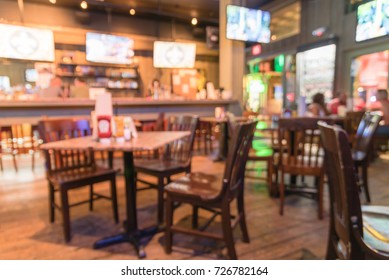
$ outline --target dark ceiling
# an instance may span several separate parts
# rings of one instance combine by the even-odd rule
[[[169,20],[173,19],[190,22],[191,17],[197,17],[200,25],[206,25],[210,24],[217,25],[219,16],[219,0],[85,0],[88,4],[88,10],[125,14],[129,15],[129,10],[133,7],[136,11],[136,16],[145,17],[163,20]],[[52,4],[49,0],[23,0],[26,2],[33,2],[48,5],[54,5],[81,10],[80,6],[81,0],[56,0],[56,4]],[[263,5],[273,1],[271,0],[246,0],[244,6],[251,8],[259,8]]]

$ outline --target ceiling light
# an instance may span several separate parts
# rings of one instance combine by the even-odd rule
[[[198,21],[197,18],[193,17],[195,18],[192,18],[191,23],[193,25],[197,25]]]
[[[49,0],[50,3],[55,4],[56,4],[56,0]]]
[[[129,11],[130,15],[133,15],[131,16],[135,15],[136,12],[135,9],[130,9]]]
[[[272,35],[271,37],[271,41],[272,39],[273,41],[277,39],[277,36],[276,35]]]
[[[80,4],[81,8],[83,9],[87,9],[88,7],[88,3],[86,1],[82,1]]]

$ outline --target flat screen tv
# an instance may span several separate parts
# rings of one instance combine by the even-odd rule
[[[357,13],[356,42],[359,42],[387,35],[389,34],[389,0],[376,0],[360,5],[358,8]]]
[[[229,39],[245,41],[251,42],[268,43],[270,42],[270,34],[271,36],[270,27],[271,15],[269,11],[264,11],[256,9],[251,9],[243,7],[232,5],[227,5],[227,18],[226,37]]]
[[[0,24],[0,57],[13,59],[17,59],[39,61],[46,61],[53,62],[55,57],[54,50],[54,39],[52,30],[12,25],[4,24]]]
[[[156,41],[154,42],[153,57],[153,66],[156,68],[194,68],[196,55],[196,44],[192,43],[179,43],[175,42]]]
[[[134,41],[131,39],[126,37],[106,34],[87,32],[86,35],[86,60],[92,62],[104,63],[119,64],[130,64],[133,62],[134,50]]]

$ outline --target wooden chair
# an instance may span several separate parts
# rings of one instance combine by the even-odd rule
[[[365,113],[364,111],[347,111],[346,114],[344,121],[344,129],[347,133],[349,138],[349,142],[352,143],[355,141],[355,137],[359,126],[362,119]]]
[[[324,118],[300,117],[298,118],[280,118],[279,123],[279,133],[278,131],[279,140],[278,155],[275,155],[275,160],[277,164],[277,168],[280,172],[280,182],[279,186],[280,198],[280,207],[279,209],[280,215],[283,215],[284,209],[285,192],[300,194],[318,200],[318,215],[319,219],[323,219],[323,189],[324,181],[323,158],[324,156],[317,124],[318,120],[325,120],[327,123],[332,121],[328,118]],[[301,185],[296,185],[296,176],[302,176],[302,180],[306,176],[314,176],[314,186],[309,186],[304,183]],[[290,174],[291,178],[291,182],[287,187],[284,182],[284,174]]]
[[[34,171],[35,165],[35,153],[39,144],[32,125],[27,123],[22,124],[15,124],[7,126],[2,127],[0,131],[1,150],[3,154],[8,154],[12,156],[15,171],[18,171],[18,166],[16,156],[23,154],[27,154],[31,155],[32,163],[32,168]],[[3,170],[2,165],[1,158],[0,163],[1,170]]]
[[[200,120],[198,124],[198,126],[196,130],[197,148],[199,150],[201,150],[201,146],[203,145],[204,153],[205,154],[212,153],[213,147],[213,132],[212,134],[213,128],[213,123],[209,122],[205,122]]]
[[[241,229],[244,242],[249,242],[249,237],[246,224],[244,206],[244,178],[245,166],[255,127],[256,122],[236,124],[233,135],[225,168],[222,182],[218,182],[214,176],[201,173],[192,173],[169,184],[165,188],[167,194],[166,223],[166,253],[170,254],[172,250],[172,244],[173,232],[177,232],[205,237],[220,240],[224,240],[227,246],[228,254],[231,259],[237,259],[232,230],[239,223]],[[223,234],[219,235],[201,230],[197,229],[197,223],[198,215],[197,211],[199,207],[209,209],[215,209],[221,213]],[[189,203],[194,207],[193,224],[193,229],[183,228],[173,224],[173,212],[175,203]],[[238,212],[237,218],[231,226],[231,217],[230,203],[236,199]]]
[[[115,223],[119,222],[116,189],[116,170],[96,166],[94,152],[90,149],[83,150],[70,148],[63,150],[45,150],[46,168],[46,173],[49,186],[49,204],[50,222],[54,222],[55,218],[55,208],[59,209],[62,214],[65,242],[70,241],[71,237],[70,212],[70,207],[88,203],[91,211],[93,208],[93,201],[102,198],[112,200],[112,206]],[[39,122],[39,132],[44,143],[78,137],[86,136],[91,134],[89,123],[87,120],[79,120],[75,121],[68,119],[60,120],[45,120]],[[88,200],[83,201],[73,204],[69,204],[68,192],[73,189],[90,185],[90,196]],[[110,181],[110,197],[97,193],[93,191],[93,184],[103,182]],[[56,203],[55,196],[55,192],[59,192],[61,204]]]
[[[367,202],[371,201],[369,192],[368,179],[368,168],[370,156],[370,152],[372,151],[372,143],[374,134],[379,124],[381,117],[379,114],[371,112],[366,112],[361,120],[355,135],[354,143],[353,144],[352,155],[358,176],[360,184],[363,188],[365,192]]]
[[[16,159],[16,154],[13,148],[13,141],[12,130],[11,126],[2,126],[4,127],[0,127],[0,167],[1,171],[3,171],[3,167],[2,156],[5,155],[11,155],[13,160],[13,164],[16,171],[18,170]]]
[[[330,208],[331,214],[329,235],[326,259],[389,259],[389,207],[377,206],[361,206],[359,196],[359,190],[355,173],[355,168],[346,132],[338,127],[330,126],[322,122],[319,123],[323,145],[325,152],[325,162],[326,170],[330,192]]]
[[[189,136],[169,144],[164,149],[164,151],[160,158],[154,159],[135,159],[134,163],[136,174],[136,181],[148,185],[147,189],[150,187],[158,189],[157,211],[158,213],[158,223],[163,224],[164,200],[164,193],[165,179],[170,183],[170,177],[176,174],[183,173],[183,172],[188,173],[191,171],[191,163],[195,132],[198,122],[198,117],[186,116],[178,116],[176,117],[170,117],[168,123],[168,131],[189,131],[191,132]],[[158,178],[157,185],[138,177],[142,173]]]

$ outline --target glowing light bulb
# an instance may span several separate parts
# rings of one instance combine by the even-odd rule
[[[81,8],[83,9],[87,9],[88,7],[88,3],[86,1],[82,1],[80,4]]]
[[[197,18],[192,18],[191,23],[193,25],[197,25],[198,21]]]

